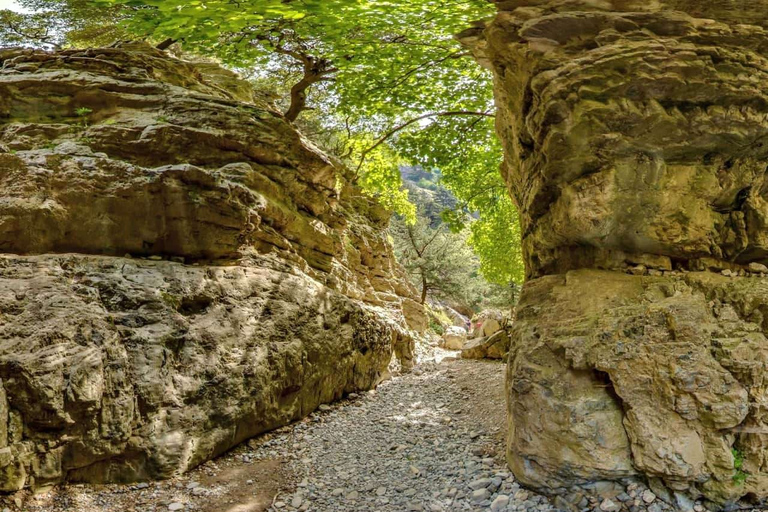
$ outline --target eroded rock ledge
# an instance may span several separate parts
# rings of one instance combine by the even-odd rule
[[[413,341],[404,323],[403,308],[418,316],[413,297],[383,233],[389,214],[349,183],[342,168],[303,139],[279,114],[257,100],[245,82],[213,65],[182,62],[141,44],[114,48],[52,53],[18,49],[0,50],[0,392],[0,491],[61,481],[115,482],[167,477],[186,470],[252,436],[307,415],[320,404],[375,385],[385,376],[394,349],[405,366],[411,363]]]
[[[529,278],[522,295],[508,370],[510,435],[507,458],[519,479],[552,492],[593,481],[643,477],[670,500],[703,497],[719,504],[755,502],[768,498],[766,391],[768,285],[763,277],[768,256],[768,185],[768,1],[503,0],[495,19],[462,33],[460,38],[494,74],[499,132],[506,153],[503,173],[521,212],[524,250]]]

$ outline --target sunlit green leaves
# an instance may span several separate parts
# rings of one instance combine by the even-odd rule
[[[324,140],[329,141],[354,170],[365,153],[365,162],[358,168],[360,184],[386,205],[413,221],[414,210],[400,184],[398,165],[405,163],[441,170],[444,184],[459,198],[460,209],[447,216],[454,227],[470,226],[469,241],[480,259],[483,275],[490,281],[501,283],[523,279],[517,216],[498,171],[502,153],[495,137],[492,118],[482,116],[432,117],[400,131],[395,128],[426,114],[449,111],[494,112],[491,80],[453,37],[475,20],[493,15],[493,5],[485,0],[82,0],[90,4],[122,9],[126,28],[138,36],[157,41],[168,39],[179,40],[185,51],[216,57],[229,66],[247,71],[252,77],[274,81],[275,68],[288,77],[303,70],[301,60],[277,49],[296,51],[331,63],[333,74],[310,88],[309,104],[317,109],[304,114]],[[365,150],[390,131],[394,135],[370,153]],[[296,80],[283,81],[285,93]]]

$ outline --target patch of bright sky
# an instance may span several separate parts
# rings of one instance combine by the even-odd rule
[[[19,12],[28,12],[20,7],[15,0],[0,0],[0,10],[4,9],[8,9],[13,10]]]

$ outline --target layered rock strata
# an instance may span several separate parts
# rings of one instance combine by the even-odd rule
[[[757,502],[768,497],[768,431],[766,375],[768,286],[763,265],[768,259],[768,1],[502,0],[495,19],[463,33],[460,38],[494,74],[499,133],[506,153],[502,171],[520,211],[528,277],[519,306],[508,366],[509,425],[508,462],[524,483],[553,492],[596,481],[643,477],[670,501],[702,497],[718,504]]]
[[[113,48],[52,53],[20,49],[0,50],[0,284],[0,490],[9,491],[61,481],[115,482],[170,477],[215,456],[245,439],[307,415],[320,404],[375,385],[385,376],[394,350],[406,367],[412,359],[413,341],[401,312],[420,313],[384,234],[388,213],[349,182],[343,168],[308,143],[283,117],[255,98],[248,84],[215,65],[182,62],[141,44]]]

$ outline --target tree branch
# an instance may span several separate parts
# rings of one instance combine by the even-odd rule
[[[365,149],[361,154],[360,161],[356,171],[358,174],[368,156],[372,151],[376,149],[393,136],[404,129],[422,120],[434,117],[469,116],[474,116],[495,117],[495,115],[487,112],[465,111],[447,111],[443,112],[431,113],[419,116],[401,124],[392,129],[381,137],[371,146]]]
[[[155,46],[157,49],[162,51],[167,49],[175,43],[177,42],[177,40],[172,38],[168,38]]]

